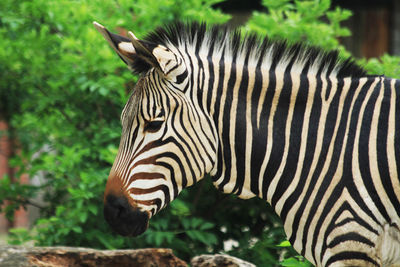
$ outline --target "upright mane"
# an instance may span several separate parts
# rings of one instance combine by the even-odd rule
[[[230,29],[226,26],[218,25],[209,26],[204,23],[193,22],[189,23],[175,22],[164,27],[160,27],[146,36],[143,40],[156,44],[161,44],[169,48],[174,47],[183,52],[184,51],[197,54],[204,54],[210,57],[223,54],[225,58],[229,57],[234,61],[246,60],[246,64],[260,66],[262,64],[269,68],[274,68],[278,65],[284,63],[291,64],[292,67],[301,69],[305,73],[314,73],[318,75],[331,76],[339,78],[350,77],[362,77],[366,75],[366,71],[355,63],[353,59],[341,60],[338,55],[338,51],[326,51],[318,47],[306,45],[301,43],[290,44],[286,41],[278,40],[272,40],[266,37],[262,38],[254,34],[250,34],[242,35],[239,30],[234,30]]]

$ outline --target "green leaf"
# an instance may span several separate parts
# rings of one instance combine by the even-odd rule
[[[210,222],[205,222],[201,224],[199,228],[201,230],[207,230],[212,228],[216,225]]]
[[[111,239],[103,237],[102,235],[98,235],[97,237],[98,239],[105,247],[106,248],[110,250],[115,249],[115,247],[111,244],[109,240],[111,240]]]
[[[286,241],[282,241],[279,245],[276,246],[281,247],[291,247],[291,245],[289,241],[288,240],[284,240]]]
[[[163,232],[154,232],[154,238],[155,244],[158,248],[163,242],[164,238]]]
[[[303,257],[299,257],[295,258],[296,257],[292,257],[287,259],[286,259],[281,262],[281,266],[290,267],[309,267],[313,266],[310,262],[306,261],[305,262]]]
[[[88,214],[86,212],[83,212],[79,213],[79,220],[81,223],[85,223],[88,217]]]
[[[76,226],[72,227],[72,230],[77,233],[82,233],[83,231],[81,227],[79,226]]]
[[[199,218],[194,217],[194,218],[191,219],[191,223],[190,224],[193,229],[194,227],[194,229],[199,227],[203,222],[203,220]]]
[[[98,206],[91,204],[88,206],[88,210],[94,215],[97,215],[98,213]]]

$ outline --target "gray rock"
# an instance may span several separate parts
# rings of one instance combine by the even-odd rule
[[[235,257],[227,255],[221,254],[218,254],[214,255],[202,255],[195,257],[191,260],[191,266],[194,267],[256,267],[254,264],[247,262]]]
[[[104,266],[111,267],[121,267],[125,266],[134,267],[167,267],[171,266],[182,267],[188,267],[185,262],[174,256],[171,249],[156,249],[118,250],[108,251],[82,248],[62,247],[34,247],[4,246],[0,248],[0,267],[79,267],[83,266],[88,267],[100,267]]]

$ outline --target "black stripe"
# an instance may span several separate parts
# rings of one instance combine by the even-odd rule
[[[218,91],[217,92],[214,107],[213,121],[215,122],[217,128],[218,128],[219,117],[221,101],[221,97],[223,88],[223,83],[225,78],[224,63],[224,52],[222,52],[222,56],[219,63],[218,84],[217,88],[214,89]],[[216,174],[212,177],[213,181],[216,181],[222,174],[222,165],[223,157],[222,144],[222,140],[219,140],[218,147],[217,163],[218,162],[217,170]],[[208,96],[210,99],[212,95],[211,91]],[[216,130],[221,133],[221,128]],[[208,87],[212,88],[212,84]]]
[[[250,171],[251,183],[251,190],[255,195],[259,195],[259,176],[263,160],[266,153],[267,145],[267,118],[269,117],[262,116],[260,122],[260,128],[257,127],[258,101],[259,103],[263,83],[263,79],[262,72],[258,66],[255,70],[255,78],[253,90],[251,99],[252,103],[251,117],[252,131],[251,158],[251,167]],[[265,99],[260,100],[264,103]],[[262,104],[261,108],[266,105]]]
[[[222,190],[223,186],[227,184],[230,180],[231,176],[232,162],[232,153],[230,143],[234,141],[230,139],[230,112],[233,100],[233,90],[236,80],[236,65],[234,60],[233,60],[229,74],[230,74],[226,89],[226,96],[225,103],[220,103],[223,105],[222,128],[218,130],[222,133],[222,138],[221,143],[223,143],[223,147],[224,151],[222,151],[223,157],[225,164],[226,168],[222,182],[218,184],[218,188]]]
[[[260,129],[258,133],[254,138],[258,138],[262,137],[265,139],[261,139],[259,144],[260,146],[252,147],[257,149],[257,154],[260,159],[260,167],[264,159],[267,146],[273,145],[267,143],[269,118],[273,104],[272,102],[275,94],[276,94],[276,82],[277,84],[275,72],[269,72],[269,81],[266,94],[265,99],[263,103],[261,112],[260,117],[261,117],[260,122]],[[267,198],[267,189],[271,181],[272,177],[268,176],[268,172],[265,170],[262,181],[262,198],[265,199]],[[261,146],[265,142],[265,148]],[[262,151],[265,154],[261,154]],[[265,131],[264,133],[263,128]]]
[[[343,252],[337,253],[336,254],[329,258],[329,260],[327,261],[325,266],[327,267],[335,263],[340,261],[351,260],[361,260],[366,262],[371,263],[377,266],[379,266],[379,264],[371,258],[365,253],[354,251],[347,251]]]
[[[237,177],[233,192],[239,195],[242,191],[245,177],[249,175],[245,173],[246,153],[246,146],[248,146],[246,138],[246,131],[248,122],[246,112],[247,106],[251,103],[247,103],[247,93],[249,82],[249,72],[247,67],[248,61],[248,54],[242,67],[242,74],[239,88],[238,89],[238,101],[236,110],[234,111],[236,115],[235,122],[235,137],[234,135],[235,143],[236,165]]]
[[[358,243],[362,243],[372,248],[376,245],[371,241],[358,233],[354,232],[347,232],[346,234],[334,236],[336,237],[332,239],[332,240],[328,245],[329,248],[333,248],[341,243],[350,241],[354,241]]]
[[[377,158],[378,168],[382,181],[383,186],[387,195],[388,195],[390,202],[394,207],[398,216],[400,216],[400,205],[399,200],[396,196],[394,189],[395,187],[399,186],[399,183],[395,184],[392,183],[389,170],[387,150],[388,132],[389,123],[394,123],[389,121],[390,104],[391,104],[390,98],[395,96],[391,96],[391,79],[384,79],[383,83],[384,87],[384,97],[382,101],[382,106],[379,115],[378,128],[377,153]],[[386,210],[383,206],[381,210],[379,207],[379,212],[384,212],[385,218],[388,222],[392,222]],[[392,177],[395,179],[398,177]],[[397,165],[400,165],[398,162]]]
[[[394,122],[390,122],[395,124],[394,148],[395,152],[395,158],[397,169],[397,174],[400,175],[400,124],[400,94],[399,96],[400,90],[400,80],[396,80],[395,85],[395,115]],[[400,208],[398,205],[397,207],[397,213],[399,213],[400,212]],[[400,177],[398,177],[398,182],[400,182]]]

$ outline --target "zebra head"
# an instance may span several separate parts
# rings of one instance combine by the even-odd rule
[[[136,236],[142,233],[147,229],[150,218],[175,198],[183,188],[191,185],[215,169],[216,147],[215,129],[209,124],[211,120],[192,99],[194,80],[189,78],[192,72],[179,50],[166,45],[139,40],[129,31],[129,39],[109,32],[106,28],[95,22],[95,26],[130,69],[141,75],[132,93],[121,114],[122,132],[119,150],[109,175],[104,196],[104,215],[106,220],[116,232],[122,235]]]

